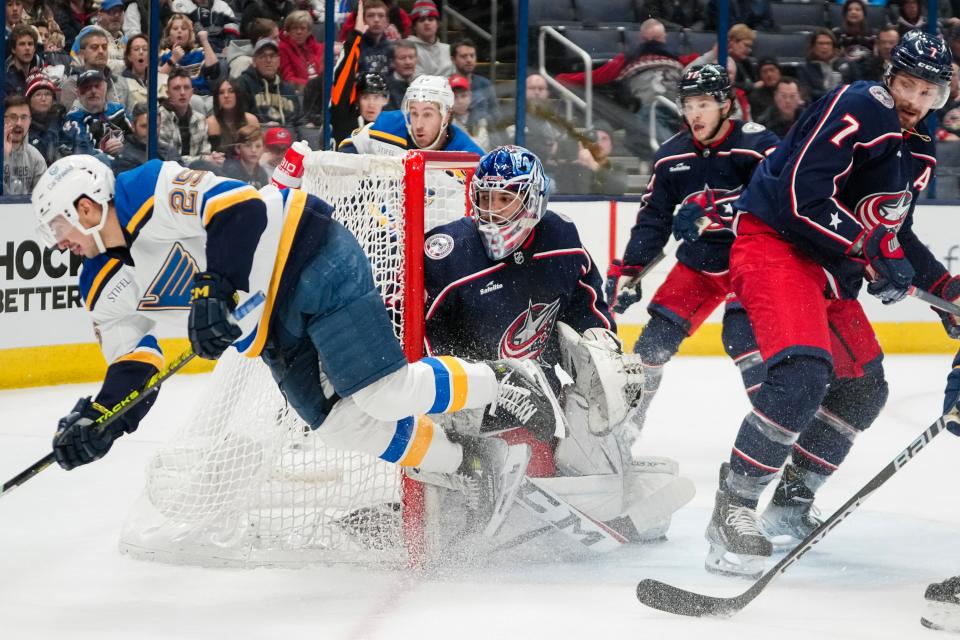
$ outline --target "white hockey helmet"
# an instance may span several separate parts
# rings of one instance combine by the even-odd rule
[[[454,94],[449,82],[445,77],[437,76],[421,75],[413,80],[407,89],[401,104],[401,110],[406,121],[408,131],[413,138],[413,133],[410,129],[410,105],[414,102],[429,102],[437,105],[443,123],[437,137],[428,148],[432,149],[442,138],[446,130],[448,116],[454,106]]]
[[[38,221],[38,233],[47,247],[54,247],[66,237],[72,229],[77,229],[87,235],[92,235],[101,253],[106,251],[99,234],[106,221],[109,203],[114,199],[115,181],[112,171],[102,162],[89,155],[73,155],[61,159],[52,164],[41,177],[32,193],[32,205]],[[87,229],[81,225],[76,207],[77,200],[84,195],[101,206],[102,214],[99,224]]]

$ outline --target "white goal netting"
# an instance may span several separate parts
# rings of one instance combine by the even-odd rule
[[[259,359],[246,359],[229,350],[217,364],[201,402],[148,464],[145,490],[128,517],[121,534],[120,550],[137,558],[209,566],[298,566],[313,563],[408,563],[409,524],[422,518],[401,508],[402,479],[397,467],[363,454],[325,447],[320,437],[323,427],[312,433],[286,404],[267,368]],[[422,276],[410,251],[422,256],[422,235],[406,237],[420,227],[408,221],[422,219],[425,230],[466,214],[466,181],[475,160],[441,153],[427,154],[425,171],[413,156],[385,157],[316,152],[306,158],[303,188],[334,205],[336,218],[352,231],[371,260],[374,277],[409,358],[419,355],[421,322],[411,323],[409,313],[422,314]],[[407,194],[423,192],[423,204],[407,201]],[[405,310],[408,295],[421,307]]]

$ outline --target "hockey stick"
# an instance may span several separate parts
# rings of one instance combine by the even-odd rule
[[[196,356],[191,347],[189,347],[165,367],[150,378],[145,386],[132,392],[110,410],[96,420],[97,433],[102,433],[106,428],[132,408],[158,391],[162,383],[183,368]],[[51,452],[0,486],[0,497],[6,495],[55,463],[55,454]],[[258,292],[237,308],[232,315],[234,320],[240,320],[265,301],[263,292]]]
[[[940,310],[950,314],[960,316],[960,306],[914,286],[910,286],[907,292],[910,295]]]
[[[681,589],[653,579],[644,579],[637,586],[637,597],[643,604],[668,613],[696,617],[711,616],[728,617],[740,611],[762,592],[775,578],[784,573],[818,543],[835,527],[852,513],[873,493],[896,473],[946,427],[947,422],[960,423],[960,416],[955,410],[940,418],[916,438],[872,479],[746,591],[738,596],[724,598],[705,595]]]

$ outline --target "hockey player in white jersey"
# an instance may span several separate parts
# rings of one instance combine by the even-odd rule
[[[70,156],[50,165],[33,192],[33,205],[44,242],[86,256],[80,288],[109,366],[102,388],[95,398],[82,398],[59,423],[53,444],[56,459],[65,470],[102,458],[122,433],[134,431],[150,406],[144,402],[102,431],[92,428],[95,421],[163,367],[163,356],[156,338],[158,325],[167,324],[187,335],[196,354],[214,360],[232,345],[246,357],[263,357],[290,405],[328,443],[339,448],[359,450],[400,465],[449,474],[482,506],[476,515],[494,524],[501,507],[510,501],[529,459],[529,449],[477,438],[450,439],[423,414],[478,408],[510,398],[513,410],[520,408],[551,427],[563,428],[558,402],[540,372],[519,361],[475,362],[444,356],[407,364],[372,278],[369,262],[353,236],[332,218],[329,205],[301,190],[255,189],[246,184],[168,162],[152,161],[115,179],[107,166],[88,156]],[[231,311],[262,293],[266,301],[236,323]]]
[[[344,139],[338,148],[340,152],[385,155],[399,155],[408,150],[458,151],[476,153],[481,156],[484,152],[465,131],[452,122],[453,115],[454,95],[447,79],[443,77],[423,75],[416,78],[407,89],[400,110],[382,112],[376,121],[358,129],[348,138]]]

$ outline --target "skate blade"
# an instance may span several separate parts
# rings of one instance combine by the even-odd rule
[[[705,563],[705,569],[709,572],[726,576],[756,579],[763,574],[765,566],[765,557],[733,553],[711,543]]]
[[[502,487],[494,506],[493,514],[483,531],[483,535],[487,537],[494,537],[498,532],[504,521],[513,503],[524,477],[532,455],[532,451],[529,445],[524,444],[510,446],[503,467],[508,471],[504,474]]]
[[[952,604],[933,602],[928,602],[924,614],[921,618],[921,624],[925,627],[934,630],[939,630],[953,632],[960,632],[960,606]]]

